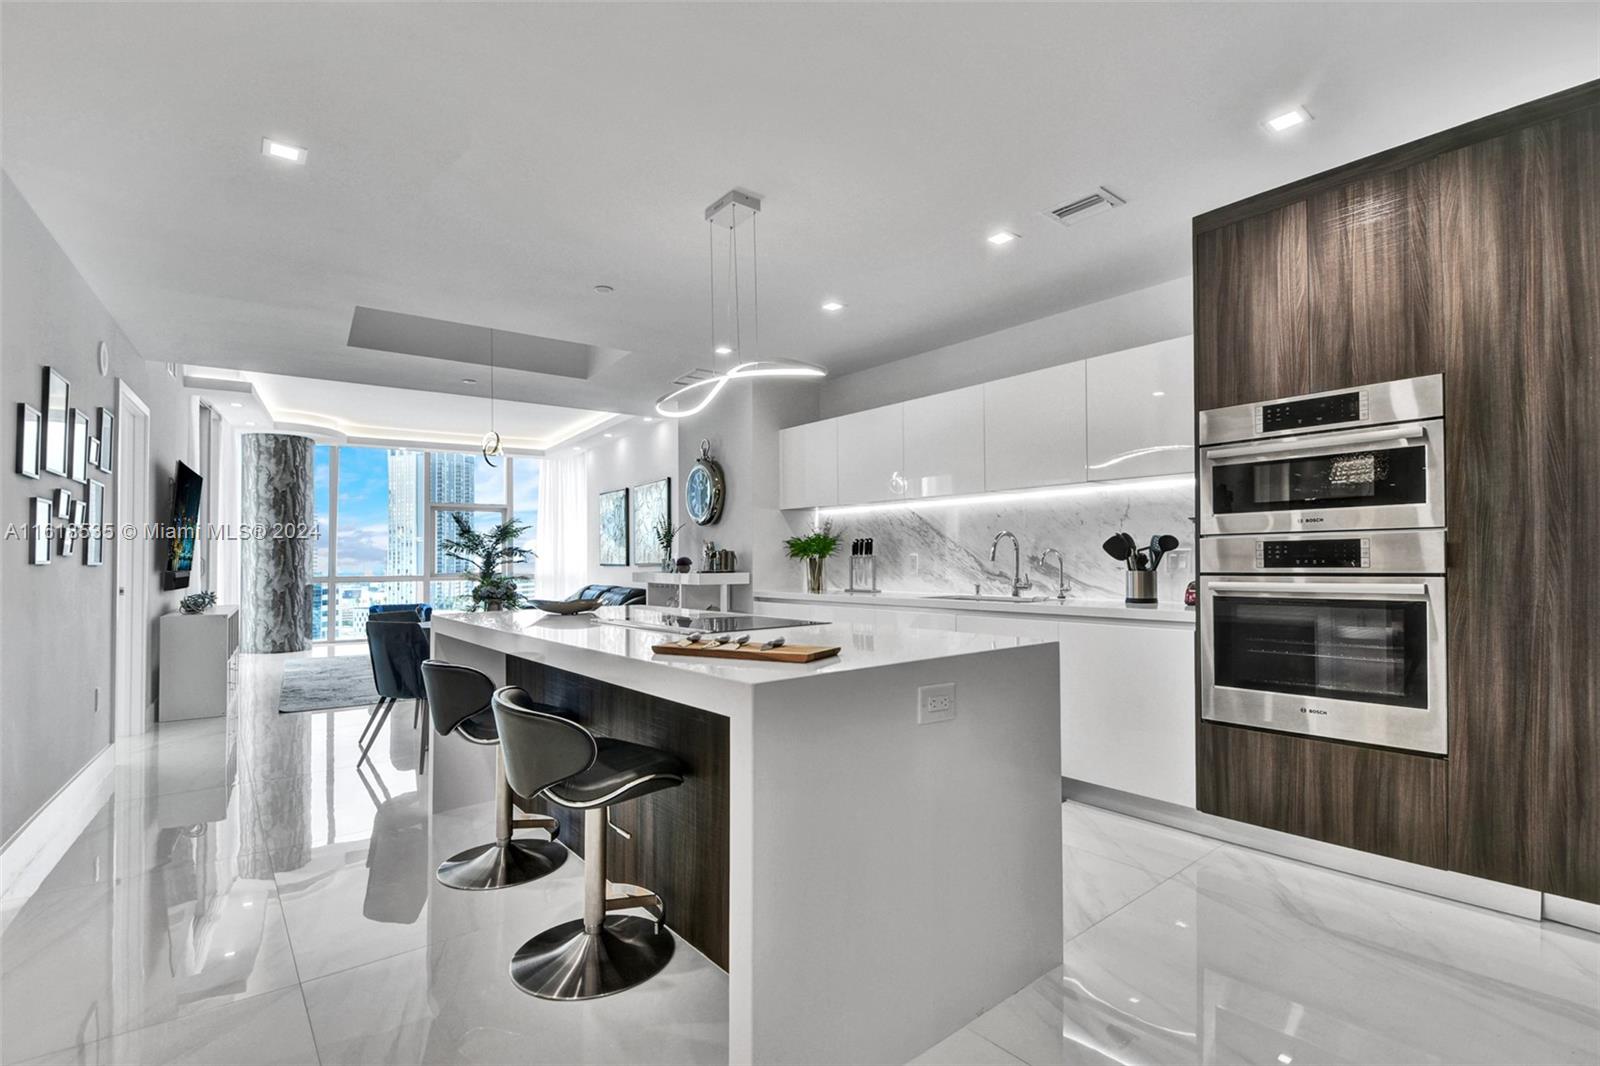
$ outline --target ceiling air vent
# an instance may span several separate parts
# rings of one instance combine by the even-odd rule
[[[1051,209],[1049,213],[1056,221],[1066,226],[1074,225],[1088,218],[1101,214],[1125,203],[1123,199],[1104,187],[1100,187],[1097,191]]]

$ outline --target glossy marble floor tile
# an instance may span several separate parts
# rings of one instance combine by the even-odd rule
[[[1593,1063],[1600,1054],[1600,937],[1546,923],[1531,922],[1225,845],[1112,913],[1065,945],[1063,967],[974,1021],[966,1028],[1028,1063]]]
[[[277,714],[284,656],[245,656],[234,716],[165,725],[116,746],[110,796],[49,870],[0,901],[0,1062],[87,1063],[724,1063],[727,1049],[727,976],[683,943],[665,973],[628,994],[588,1003],[549,1003],[521,994],[506,974],[511,952],[538,931],[581,913],[581,860],[534,884],[492,893],[459,893],[438,886],[432,871],[444,857],[493,836],[488,804],[431,814],[411,707],[399,704],[365,763],[357,748],[367,708]],[[1064,964],[926,1051],[918,1063],[1029,1063],[1592,1062],[1600,1061],[1600,936],[1515,919],[1257,853],[1076,803],[1063,805]]]
[[[1077,802],[1068,802],[1063,805],[1063,844],[1080,852],[1087,852],[1137,868],[1157,878],[1163,879],[1176,873],[1219,847],[1220,842],[1140,819]]]
[[[177,1066],[296,1066],[319,1061],[300,989],[296,986],[254,997],[187,1017],[120,1034],[27,1061],[29,1066],[157,1066],[162,1063]]]

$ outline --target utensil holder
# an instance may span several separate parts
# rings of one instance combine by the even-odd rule
[[[1132,604],[1153,604],[1157,602],[1158,589],[1157,572],[1153,570],[1131,570],[1126,573],[1125,602]]]

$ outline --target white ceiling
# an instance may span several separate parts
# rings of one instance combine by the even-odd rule
[[[248,429],[269,421],[279,429],[305,431],[320,438],[343,443],[407,445],[426,444],[475,450],[491,424],[489,400],[483,397],[434,393],[360,382],[337,381],[216,368],[190,367],[184,383],[210,402],[226,419]],[[493,428],[501,435],[503,446],[514,451],[542,451],[581,436],[617,419],[612,413],[499,399],[493,405]]]
[[[1187,274],[1191,215],[1392,145],[1600,75],[1600,6],[1590,4],[883,4],[7,4],[3,4],[3,165],[146,358],[481,395],[449,361],[349,348],[345,342],[358,304],[623,352],[585,380],[509,371],[501,393],[547,404],[641,412],[669,379],[707,359],[708,317],[705,205],[734,185],[761,194],[761,330],[766,354],[811,360],[843,373]],[[1128,206],[1066,230],[1040,212],[1105,184]],[[1317,120],[1284,139],[1266,135],[1258,121],[1299,103]],[[303,169],[262,158],[264,135],[310,148]],[[1003,250],[983,241],[998,226],[1023,235]],[[818,302],[834,295],[849,305],[840,315],[821,314]]]

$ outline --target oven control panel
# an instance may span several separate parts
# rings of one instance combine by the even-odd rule
[[[1366,538],[1353,537],[1349,538],[1306,540],[1280,540],[1260,539],[1256,541],[1256,567],[1262,569],[1361,569],[1371,567],[1371,554],[1370,541]]]
[[[1266,434],[1365,421],[1369,415],[1366,390],[1355,390],[1348,392],[1321,395],[1303,399],[1264,404],[1256,408],[1256,434]]]

